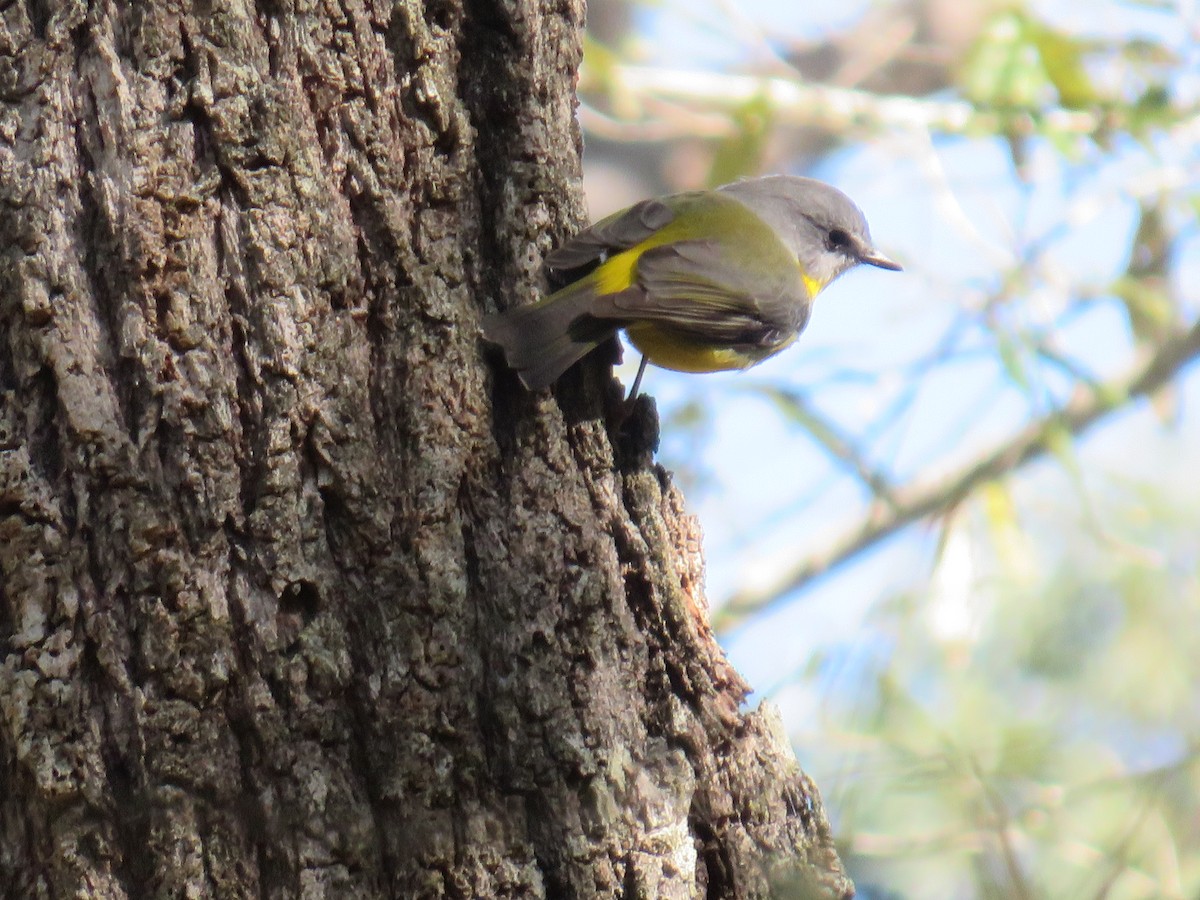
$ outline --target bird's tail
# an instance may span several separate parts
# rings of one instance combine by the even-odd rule
[[[508,365],[516,372],[527,389],[537,390],[548,386],[577,361],[615,333],[617,325],[594,318],[589,314],[596,296],[594,280],[586,277],[570,284],[534,305],[515,308],[485,317],[482,324],[485,339],[501,347]]]

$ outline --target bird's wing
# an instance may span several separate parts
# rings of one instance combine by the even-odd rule
[[[802,328],[807,319],[809,300],[801,284],[794,260],[787,257],[767,260],[759,258],[762,247],[739,265],[722,252],[722,243],[703,239],[677,242],[646,250],[637,260],[636,287],[621,293],[598,297],[592,309],[595,316],[633,322],[654,322],[675,332],[712,344],[769,346]]]
[[[637,245],[675,219],[675,212],[661,200],[650,198],[597,222],[569,240],[546,257],[544,266],[553,273],[567,272],[603,261],[610,256]]]

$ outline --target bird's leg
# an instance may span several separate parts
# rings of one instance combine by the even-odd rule
[[[626,401],[631,402],[637,398],[640,385],[648,360],[644,353],[641,357],[640,365],[631,390]]]
[[[623,465],[647,463],[659,446],[659,424],[653,399],[648,397],[644,403],[639,400],[639,387],[649,359],[643,353],[631,390],[626,398],[612,413],[610,424],[617,436],[616,442],[617,454]]]

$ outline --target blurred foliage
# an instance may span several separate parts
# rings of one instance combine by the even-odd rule
[[[830,693],[822,722],[807,725],[797,751],[811,769],[829,771],[821,786],[835,815],[845,858],[860,880],[898,887],[909,897],[1086,898],[1196,897],[1200,892],[1200,792],[1200,570],[1193,535],[1200,532],[1199,492],[1184,497],[1137,486],[1104,490],[1094,515],[1114,530],[1102,535],[1069,520],[1076,511],[1059,479],[1060,508],[1020,517],[1010,497],[980,498],[950,538],[969,550],[942,563],[970,568],[971,578],[956,591],[904,595],[877,609],[871,624],[888,643],[842,693]],[[986,493],[1007,494],[995,484]],[[826,680],[827,671],[805,677]]]
[[[789,696],[817,697],[818,718],[793,723],[801,762],[820,784],[863,898],[1192,898],[1200,896],[1200,493],[1187,459],[1170,466],[1152,456],[1174,440],[1166,431],[1149,443],[1135,410],[1139,371],[1162,376],[1149,393],[1161,425],[1178,428],[1189,414],[1175,397],[1177,375],[1200,354],[1200,258],[1200,22],[1185,5],[1087,0],[1057,4],[1056,19],[1032,2],[921,0],[869,4],[814,38],[774,32],[745,3],[605,3],[622,9],[588,44],[580,89],[589,167],[649,194],[718,183],[761,170],[805,172],[864,147],[896,161],[886,183],[907,179],[916,222],[946,224],[936,237],[907,233],[906,280],[920,279],[919,296],[847,351],[800,342],[807,355],[789,382],[746,375],[723,403],[685,380],[649,379],[674,391],[662,408],[663,458],[690,491],[723,494],[707,527],[732,543],[735,560],[786,532],[802,550],[774,554],[733,590],[733,601],[750,613],[795,600],[808,572],[850,565],[867,546],[854,537],[927,523],[940,548],[923,584],[894,584],[869,613],[854,647],[828,645],[805,658],[777,692],[786,712]],[[657,37],[685,22],[743,49],[717,78],[663,62],[662,48],[638,32],[657,17]],[[755,461],[719,470],[705,451],[724,432],[766,416],[777,417],[771,438],[748,437]],[[1082,433],[1100,420],[1127,434],[1131,475],[1099,475]],[[943,149],[961,146],[1008,160],[1004,183],[975,183],[946,169]],[[869,360],[865,342],[898,343],[907,319],[941,313],[920,345]],[[737,481],[755,469],[778,473],[763,511],[746,511],[755,484]],[[1103,242],[1091,229],[1103,209],[1121,210],[1127,233],[1110,226]],[[1003,228],[978,225],[989,202]],[[903,453],[917,431],[922,449]]]
[[[1081,43],[1045,25],[1026,10],[1015,8],[1005,10],[988,20],[978,36],[959,78],[963,94],[975,104],[999,107],[1035,109],[1055,104],[1077,109],[1087,109],[1099,99],[1084,65],[1085,48]]]

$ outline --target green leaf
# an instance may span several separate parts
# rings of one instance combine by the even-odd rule
[[[1045,433],[1048,448],[1051,453],[1071,476],[1073,480],[1078,481],[1082,476],[1082,472],[1076,452],[1075,437],[1065,424],[1057,421],[1049,421],[1045,427]]]
[[[1025,350],[1010,335],[1003,331],[996,331],[997,350],[1001,362],[1008,376],[1015,384],[1028,391],[1032,385],[1025,364]]]
[[[584,49],[584,64],[582,68],[580,88],[605,93],[611,93],[617,88],[618,82],[615,74],[622,58],[608,46],[585,33],[583,41]]]
[[[1085,65],[1085,57],[1090,45],[1036,20],[1023,10],[1007,9],[998,13],[984,26],[966,60],[962,74],[962,87],[967,96],[977,103],[1002,108],[1042,109],[1054,103],[1070,109],[1093,108],[1098,101],[1098,94]]]
[[[1121,300],[1129,320],[1131,330],[1139,345],[1157,342],[1172,328],[1177,318],[1174,304],[1155,279],[1144,279],[1124,274],[1114,282],[1111,289],[1114,295]]]
[[[966,58],[961,77],[963,91],[969,99],[981,105],[1004,108],[1039,108],[1048,100],[1051,83],[1044,70],[1040,54],[1031,36],[1026,17],[1018,10],[1005,10],[993,17],[983,28],[974,46]]]
[[[1079,40],[1068,36],[1039,22],[1027,19],[1025,23],[1027,35],[1037,49],[1045,75],[1056,90],[1060,105],[1072,109],[1083,109],[1093,107],[1098,100],[1097,93],[1084,65],[1084,44]]]
[[[708,177],[709,185],[714,186],[728,183],[760,169],[767,141],[774,129],[774,118],[772,106],[767,96],[763,94],[750,99],[731,114],[735,132],[718,143]]]

